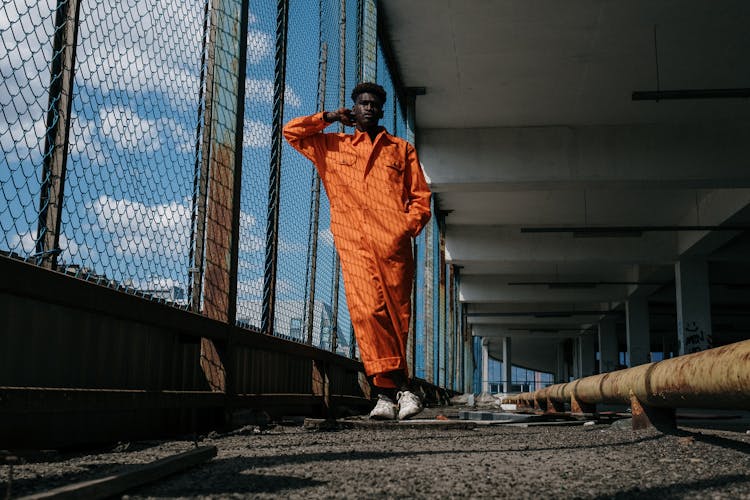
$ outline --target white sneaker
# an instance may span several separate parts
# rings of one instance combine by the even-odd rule
[[[402,391],[397,394],[397,398],[399,407],[399,412],[398,416],[399,420],[404,420],[415,416],[423,410],[423,405],[421,400],[415,393],[408,391]]]
[[[382,394],[378,396],[378,400],[375,406],[369,415],[369,418],[383,420],[395,420],[397,407],[393,400]]]

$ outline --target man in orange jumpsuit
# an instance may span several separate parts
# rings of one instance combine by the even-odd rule
[[[331,210],[331,228],[340,258],[349,310],[365,371],[378,393],[378,402],[369,416],[384,419],[408,418],[420,412],[423,404],[409,388],[406,351],[411,309],[411,288],[415,270],[411,242],[430,218],[430,194],[414,146],[390,134],[379,124],[387,94],[382,87],[373,83],[361,83],[354,88],[351,96],[355,106],[294,119],[284,127],[284,136],[291,145],[315,164],[329,198]],[[356,128],[353,134],[321,132],[336,121]]]

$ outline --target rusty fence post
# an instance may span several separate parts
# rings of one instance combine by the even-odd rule
[[[35,255],[37,263],[48,269],[56,269],[58,256],[60,252],[59,244],[69,141],[70,119],[73,94],[76,52],[80,7],[80,0],[58,0],[56,9],[55,28],[50,75],[50,83],[43,166],[41,179],[36,249]]]
[[[211,152],[212,132],[213,89],[215,57],[216,25],[215,11],[208,0],[205,5],[204,16],[202,57],[204,61],[201,67],[201,81],[205,80],[205,88],[200,88],[198,117],[200,121],[196,131],[196,160],[194,182],[193,210],[191,216],[191,240],[190,258],[191,266],[189,270],[188,291],[188,298],[191,310],[199,313],[201,309],[201,302],[204,268],[209,165]],[[201,103],[204,107],[201,117]],[[214,17],[209,23],[210,16]],[[208,30],[208,39],[205,38]],[[202,128],[200,123],[202,118]]]
[[[362,81],[376,82],[377,78],[377,20],[378,16],[377,9],[376,0],[363,0],[362,5],[362,28],[361,37],[362,41],[361,64],[362,71],[361,76]]]
[[[329,364],[323,361],[317,360],[313,360],[312,383],[312,388],[314,396],[318,396],[322,399],[323,407],[324,417],[329,419],[332,415],[330,393]]]
[[[312,221],[309,242],[310,243],[308,272],[310,273],[309,288],[307,303],[306,318],[307,344],[312,346],[313,336],[314,317],[316,294],[316,281],[318,250],[318,239],[320,208],[321,181],[317,172],[313,167],[313,173],[311,207],[311,215]],[[324,112],[325,106],[326,80],[327,68],[327,43],[323,42],[320,50],[318,91],[319,103],[319,110]]]
[[[234,382],[228,369],[232,364],[232,334],[236,320],[240,206],[246,60],[249,0],[212,0],[212,18],[217,29],[214,42],[209,48],[214,65],[211,98],[213,111],[211,118],[211,142],[209,164],[209,189],[206,226],[205,315],[227,324],[229,333],[226,345],[218,346],[208,339],[201,339],[201,365],[212,390],[231,395]]]

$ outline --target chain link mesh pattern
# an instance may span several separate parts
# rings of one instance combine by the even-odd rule
[[[35,254],[42,169],[45,153],[46,121],[49,110],[50,60],[52,49],[52,40],[55,34],[55,1],[41,2],[4,1],[0,11],[0,74],[2,78],[0,85],[0,146],[2,153],[0,160],[0,229],[0,252],[11,254],[20,258],[31,259]]]
[[[305,310],[307,253],[306,248],[310,223],[310,204],[312,167],[285,142],[282,158],[279,211],[278,260],[276,283],[276,304],[274,324],[274,332],[302,341],[304,337],[303,325]],[[316,3],[302,0],[291,0],[289,8],[288,45],[287,52],[285,122],[296,116],[310,114],[316,111],[317,97],[315,84],[318,80],[318,42],[318,19]],[[297,99],[290,99],[290,95],[296,95]],[[299,56],[306,53],[306,57]]]
[[[198,0],[183,2],[163,1],[108,3],[83,2],[72,118],[70,148],[62,223],[69,245],[60,247],[70,255],[70,263],[80,265],[79,273],[100,275],[138,291],[185,304],[189,273],[190,221],[194,200],[193,181],[196,158],[195,133],[198,123],[203,21],[203,2]]]
[[[276,3],[271,1],[251,3],[249,21],[243,144],[243,173],[241,190],[237,312],[238,324],[260,328],[262,311],[264,264],[264,250],[266,242],[269,172],[271,153],[271,124],[273,111],[274,35],[276,28]],[[287,103],[293,106],[299,98],[292,89],[287,89]]]
[[[335,328],[338,334],[337,345],[341,347],[350,345],[347,336],[342,337],[341,321],[342,317],[342,300],[344,288],[342,282],[335,283],[337,260],[330,226],[331,222],[330,204],[327,195],[323,195],[320,202],[316,274],[315,311],[319,314],[312,324],[312,340],[314,345],[327,349],[331,349],[331,337]],[[320,55],[325,58],[325,64],[321,65],[321,70],[325,68],[324,88],[318,88],[322,95],[323,110],[334,110],[340,108],[341,72],[341,54],[342,46],[340,34],[341,8],[341,0],[321,0],[319,24],[321,49],[325,46],[325,51],[321,50]],[[336,303],[334,294],[339,291],[338,310],[334,310]],[[343,45],[345,49],[351,48],[348,38]],[[350,15],[347,19],[347,28],[352,24]]]
[[[425,336],[427,331],[425,321],[425,295],[424,291],[426,286],[425,265],[426,252],[430,250],[426,248],[426,231],[424,229],[418,236],[415,241],[416,251],[416,257],[415,290],[416,290],[414,307],[415,321],[414,333],[415,357],[414,375],[420,378],[425,378]]]

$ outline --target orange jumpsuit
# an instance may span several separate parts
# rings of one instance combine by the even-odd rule
[[[385,388],[396,387],[390,377],[381,375],[387,372],[407,369],[406,347],[411,309],[411,289],[414,272],[411,238],[419,233],[430,218],[430,193],[413,146],[381,129],[373,144],[367,133],[356,130],[354,134],[321,133],[329,124],[321,113],[292,120],[284,127],[284,136],[291,145],[314,163],[328,195],[331,209],[331,229],[340,258],[349,310],[366,375],[374,376],[373,385]]]

